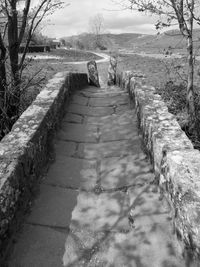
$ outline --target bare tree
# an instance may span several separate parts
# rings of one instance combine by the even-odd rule
[[[45,17],[52,14],[56,9],[60,8],[64,3],[59,0],[36,0],[38,1],[30,0],[1,0],[0,3],[0,116],[6,120],[7,128],[10,128],[19,115],[20,97],[21,90],[20,89],[22,74],[24,67],[24,63],[29,44],[34,33],[38,26]],[[26,32],[25,48],[20,58],[19,53],[20,46],[24,38]]]
[[[187,40],[188,66],[187,91],[187,107],[189,118],[189,120],[193,125],[196,119],[194,99],[193,79],[194,73],[194,60],[193,37],[194,22],[200,23],[200,17],[199,13],[200,9],[200,0],[124,0],[123,4],[125,8],[136,9],[141,12],[150,12],[150,13],[158,16],[158,20],[156,26],[157,30],[161,28],[166,27],[177,24],[181,33]]]
[[[94,35],[95,39],[96,48],[97,47],[99,47],[99,49],[102,45],[102,36],[101,36],[103,32],[104,23],[104,19],[102,14],[96,14],[94,17],[90,18],[89,22],[90,32]]]

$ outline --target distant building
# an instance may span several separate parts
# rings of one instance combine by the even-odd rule
[[[61,44],[60,40],[56,39],[55,39],[51,41],[51,47],[55,49],[60,47],[61,45]]]

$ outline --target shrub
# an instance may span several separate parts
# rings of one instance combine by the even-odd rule
[[[178,85],[173,82],[174,81],[170,81],[165,84],[165,87],[156,89],[166,103],[169,111],[170,112],[176,116],[176,118],[180,125],[187,135],[191,140],[193,142],[194,148],[200,149],[200,92],[197,87],[194,87],[195,97],[194,96],[195,102],[196,116],[196,120],[195,125],[192,126],[192,128],[189,128],[189,124],[188,117],[186,109],[186,84],[182,83],[178,84]]]
[[[172,81],[168,81],[163,89],[157,88],[157,91],[162,97],[166,103],[170,112],[175,115],[185,110],[186,104],[186,85],[182,83],[178,85],[176,84]]]
[[[28,47],[28,51],[26,52],[31,53],[37,52],[35,53],[44,52],[50,52],[50,46],[44,45],[33,45]],[[19,50],[19,53],[23,53],[23,52],[25,49],[24,45],[23,47],[22,45]]]

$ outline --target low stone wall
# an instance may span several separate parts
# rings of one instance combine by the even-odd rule
[[[55,131],[58,126],[60,121],[64,114],[64,105],[70,95],[74,90],[82,88],[88,84],[88,79],[86,74],[71,73],[67,72],[63,72],[55,75],[53,79],[51,79],[32,104],[21,116],[14,125],[11,132],[3,138],[0,144],[0,231],[0,249],[1,253],[5,253],[5,248],[6,242],[12,233],[18,221],[19,211],[25,209],[29,203],[34,185],[40,176],[42,171],[49,160],[50,154],[52,151],[52,141]]]
[[[160,95],[156,94],[154,87],[142,84],[145,77],[140,74],[130,72],[126,72],[122,74],[118,74],[118,82],[123,88],[127,90],[135,102],[139,125],[144,142],[146,150],[149,155],[154,167],[155,176],[159,185],[171,204],[172,207],[175,230],[179,239],[183,241],[185,251],[190,252],[188,253],[200,257],[200,151],[193,149],[192,143],[181,129],[175,118],[168,110]]]

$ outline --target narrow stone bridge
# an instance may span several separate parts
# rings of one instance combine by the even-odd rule
[[[154,178],[151,166],[142,148],[142,143],[138,133],[137,121],[133,106],[127,93],[118,87],[98,88],[90,86],[75,93],[72,97],[70,104],[66,106],[66,113],[55,141],[55,159],[41,183],[39,192],[30,213],[26,218],[21,231],[17,236],[17,240],[8,263],[9,267],[46,267],[77,266],[98,267],[102,266],[115,267],[181,267],[185,266],[172,227],[172,221],[169,204],[165,198],[160,196],[157,187],[153,182]]]

